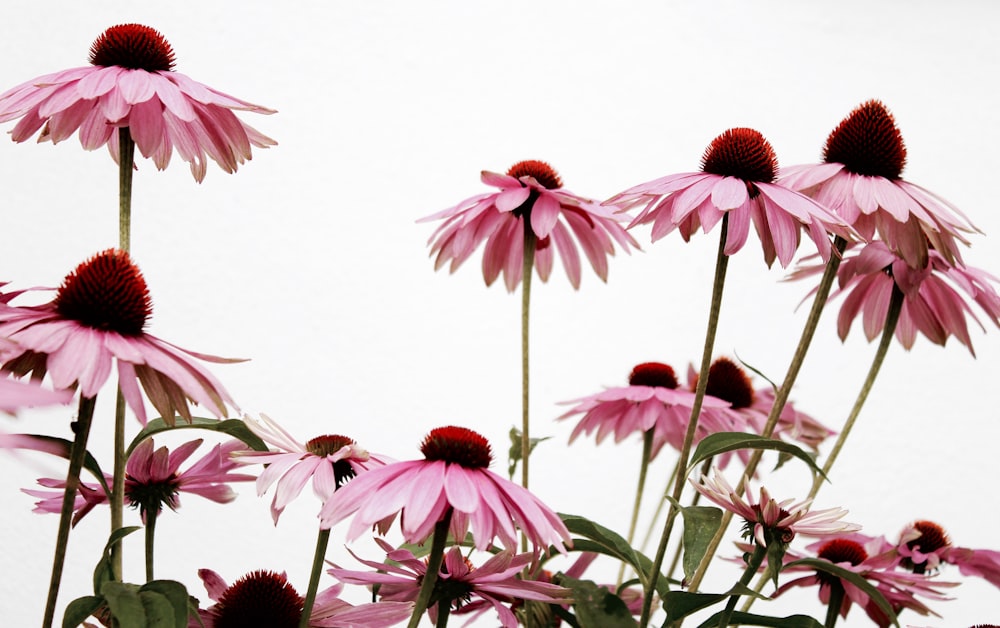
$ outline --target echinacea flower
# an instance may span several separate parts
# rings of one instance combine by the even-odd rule
[[[978,231],[955,206],[926,189],[903,179],[901,175],[906,162],[906,148],[894,118],[882,102],[870,99],[853,110],[828,136],[823,152],[823,164],[790,166],[781,170],[778,182],[806,194],[834,211],[868,242],[876,235],[913,268],[926,267],[929,247],[936,250],[950,263],[961,259],[956,242],[968,243],[963,234]]]
[[[499,188],[499,192],[484,193],[467,199],[455,206],[417,221],[445,220],[428,239],[437,270],[449,262],[453,273],[482,243],[486,242],[482,266],[486,285],[492,285],[502,271],[507,290],[513,292],[521,281],[525,235],[528,228],[536,239],[534,265],[541,280],[548,281],[557,250],[573,287],[578,288],[582,278],[578,246],[582,249],[595,272],[603,280],[607,281],[608,257],[615,252],[614,241],[627,252],[638,245],[619,223],[623,219],[613,213],[617,208],[602,206],[599,202],[576,195],[562,188],[562,180],[547,162],[528,160],[516,163],[505,175],[483,170],[481,177],[483,183]]]
[[[450,426],[433,429],[420,446],[425,459],[392,463],[359,475],[327,500],[320,514],[322,528],[329,528],[354,514],[346,539],[353,540],[377,523],[400,514],[402,535],[407,542],[421,543],[431,536],[437,523],[450,513],[450,531],[454,538],[461,539],[471,530],[476,548],[484,551],[497,537],[505,548],[514,549],[517,543],[515,536],[517,527],[536,547],[545,548],[552,544],[562,553],[570,542],[569,532],[559,516],[526,489],[488,470],[492,458],[490,445],[480,434],[466,428]]]
[[[229,455],[244,446],[241,441],[233,440],[215,446],[199,460],[185,469],[180,468],[203,442],[203,438],[189,441],[171,450],[164,446],[155,449],[154,439],[150,438],[143,441],[132,451],[127,460],[124,487],[125,503],[139,510],[144,523],[150,511],[157,515],[165,506],[175,511],[180,507],[180,493],[194,494],[217,503],[229,503],[237,497],[229,483],[255,480],[253,475],[234,473],[237,465]],[[73,521],[74,525],[96,506],[108,502],[109,498],[102,485],[81,482],[75,500]],[[33,489],[21,489],[24,493],[39,498],[34,511],[40,513],[60,513],[64,490],[44,491]],[[65,489],[65,481],[42,477],[37,483],[49,489]],[[106,484],[111,484],[111,476],[105,476]]]
[[[189,163],[194,178],[200,182],[206,174],[206,155],[228,173],[235,172],[240,164],[252,158],[251,147],[265,148],[277,143],[235,117],[234,110],[268,114],[275,111],[228,95],[174,71],[174,51],[159,31],[139,24],[121,24],[107,29],[90,47],[90,66],[73,68],[37,77],[0,94],[0,122],[21,119],[11,132],[13,141],[24,142],[42,128],[37,141],[61,142],[78,131],[82,148],[92,151],[106,144],[115,160],[119,159],[119,134],[126,128],[143,156],[151,158],[158,169],[165,170],[175,147],[182,160]]]
[[[975,355],[966,319],[970,318],[984,329],[968,301],[975,302],[994,325],[1000,326],[1000,297],[993,284],[998,281],[996,277],[982,270],[969,266],[950,264],[938,250],[927,251],[927,266],[916,270],[881,241],[874,241],[857,250],[853,247],[848,249],[838,271],[839,290],[829,298],[846,294],[838,316],[838,334],[842,340],[846,338],[854,320],[861,314],[865,336],[870,342],[883,332],[893,289],[898,289],[904,295],[894,337],[907,349],[911,349],[919,332],[935,344],[944,345],[952,335]],[[792,280],[820,272],[819,266],[803,266],[791,275]]]
[[[903,565],[917,573],[932,572],[938,570],[941,564],[954,564],[963,575],[983,578],[995,586],[1000,588],[1000,552],[994,550],[965,548],[954,546],[944,528],[935,522],[924,520],[918,520],[908,525],[902,532],[896,549],[903,558]]]
[[[842,220],[812,199],[775,183],[778,168],[776,155],[770,144],[758,131],[747,128],[732,128],[715,138],[703,155],[701,171],[669,175],[629,188],[605,202],[626,209],[643,206],[629,226],[652,223],[651,238],[654,242],[677,229],[686,242],[700,227],[706,233],[728,215],[728,228],[724,251],[725,255],[733,255],[745,245],[752,222],[762,243],[765,260],[769,267],[777,257],[783,268],[790,263],[798,247],[802,228],[806,229],[824,259],[830,255],[831,247],[828,231],[849,239],[852,233]]]
[[[518,619],[510,607],[518,601],[531,600],[554,604],[571,601],[569,589],[547,582],[522,579],[521,574],[537,557],[532,552],[517,554],[510,550],[500,551],[476,568],[464,555],[461,547],[453,546],[445,554],[428,609],[431,620],[437,622],[442,607],[456,614],[473,614],[469,622],[491,606],[496,611],[503,628],[517,628]],[[396,549],[380,539],[375,539],[387,553],[387,561],[383,563],[356,558],[375,572],[353,571],[337,567],[327,571],[342,582],[376,587],[380,600],[397,601],[416,601],[423,580],[427,573],[427,563],[405,549]]]
[[[261,413],[261,422],[244,416],[244,422],[251,431],[277,450],[265,452],[242,450],[233,453],[234,461],[245,464],[264,464],[265,468],[257,479],[257,493],[261,496],[277,481],[277,487],[271,506],[271,512],[275,525],[286,506],[299,495],[307,482],[311,479],[314,492],[324,503],[333,495],[334,491],[359,473],[384,465],[390,460],[382,456],[373,455],[360,447],[350,438],[340,435],[325,435],[314,438],[303,445],[268,416]]]
[[[49,390],[41,387],[37,382],[31,381],[26,382],[15,380],[0,376],[0,412],[14,415],[22,408],[44,406],[68,403],[72,398],[72,391],[60,390]]]
[[[199,569],[198,574],[214,604],[206,609],[198,609],[198,618],[190,618],[188,628],[298,628],[303,610],[304,600],[288,581],[285,574],[262,570],[250,572],[229,586],[218,573],[208,569]],[[343,585],[335,585],[317,594],[308,625],[314,628],[387,628],[406,620],[412,612],[413,603],[385,602],[353,606],[339,598]]]
[[[20,377],[30,373],[37,379],[49,375],[55,389],[77,388],[83,397],[93,398],[109,378],[113,362],[117,365],[119,386],[126,402],[144,426],[147,419],[140,384],[149,400],[167,423],[172,424],[177,413],[190,422],[192,417],[187,401],[201,404],[218,417],[226,416],[226,404],[235,405],[221,383],[194,359],[219,363],[240,361],[191,352],[146,333],[144,329],[153,309],[145,279],[127,252],[109,248],[84,262],[65,278],[52,301],[38,306],[14,306],[0,301],[0,334],[16,344],[0,348],[0,368]]]
[[[665,443],[680,451],[695,399],[694,393],[677,388],[678,383],[672,367],[663,363],[649,362],[636,365],[630,373],[628,386],[608,388],[601,392],[564,403],[576,405],[556,420],[563,420],[578,414],[583,415],[571,433],[569,440],[570,444],[581,434],[596,433],[596,442],[601,443],[609,434],[613,434],[617,443],[633,433],[641,434],[653,429],[653,440],[650,458],[654,458]],[[726,401],[706,396],[702,405],[702,413],[698,424],[696,441],[713,432],[738,430],[730,415],[723,412],[729,405]]]

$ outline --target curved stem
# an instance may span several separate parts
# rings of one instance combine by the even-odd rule
[[[766,547],[755,543],[753,552],[747,562],[747,566],[739,582],[742,585],[747,585],[758,570],[766,554]],[[728,625],[740,596],[739,594],[733,594],[729,599],[717,625],[721,628]]]
[[[824,475],[828,475],[856,421],[876,379],[893,338],[904,300],[904,295],[894,282],[880,342],[866,378],[847,420],[840,434],[824,465],[823,470]],[[814,499],[822,483],[822,477],[816,476],[808,498]]]
[[[681,497],[687,475],[686,471],[704,397],[706,393],[725,281],[728,259],[725,250],[728,228],[728,212],[722,218],[710,310],[699,376],[690,418],[680,453],[672,496],[675,502]],[[674,522],[678,513],[676,506],[671,503],[656,554],[651,566],[644,598],[640,626],[647,626],[650,616],[653,596]]]
[[[73,422],[74,439],[70,452],[70,457],[58,529],[49,587],[43,621],[43,628],[51,628],[54,619],[55,611],[67,549],[76,495],[79,484],[80,474],[87,450],[87,444],[97,397],[80,397],[77,421]]]
[[[444,549],[448,536],[452,511],[449,507],[442,520],[435,525],[430,553],[427,560],[427,568],[415,604],[414,610],[407,628],[417,628],[423,615],[426,611],[430,603],[438,577],[443,559]]]
[[[159,513],[158,508],[147,510],[144,532],[145,536],[145,572],[146,582],[151,582],[154,578],[154,558],[155,536],[155,530],[157,519]]]
[[[775,400],[762,433],[766,438],[771,436],[782,412],[810,345],[837,273],[847,242],[843,237],[835,236],[833,249],[814,297],[810,312],[783,382],[776,394]],[[690,590],[697,590],[719,546],[732,518],[732,512],[725,511],[719,528],[707,547],[706,552],[690,584]],[[744,474],[744,478],[752,478],[761,458],[761,450],[755,450],[749,459]],[[736,489],[738,494],[742,495],[744,484],[741,480]]]
[[[628,544],[632,546],[634,538],[642,500],[653,443],[653,430],[651,429],[644,432],[642,457],[632,515],[628,531],[627,540]],[[621,586],[624,577],[625,563],[623,562],[620,567],[618,575],[617,586]]]
[[[304,605],[299,624],[300,628],[308,628],[310,619],[316,596],[329,541],[330,535],[330,529],[320,529],[317,538],[309,584],[304,601]]]
[[[523,216],[524,230],[522,276],[521,335],[522,369],[522,423],[521,446],[522,486],[527,488],[529,483],[529,464],[530,448],[529,421],[529,331],[530,292],[536,242],[536,237],[531,227],[528,216]]]

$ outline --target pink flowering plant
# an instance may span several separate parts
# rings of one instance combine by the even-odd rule
[[[479,621],[482,625],[608,627],[697,624],[832,628],[851,612],[880,627],[942,616],[962,577],[980,578],[1000,588],[1000,551],[955,544],[939,523],[913,518],[893,540],[852,520],[844,504],[824,503],[819,490],[849,463],[834,467],[894,340],[907,351],[922,337],[941,346],[951,337],[972,351],[972,331],[1000,326],[1000,299],[993,274],[964,264],[960,249],[978,229],[942,197],[900,177],[907,158],[902,135],[884,104],[870,100],[848,115],[828,136],[821,164],[780,169],[774,148],[758,130],[735,126],[710,140],[698,169],[633,185],[603,201],[569,192],[553,166],[533,158],[479,177],[489,189],[416,221],[436,223],[428,241],[434,267],[456,271],[482,247],[482,276],[488,287],[501,277],[508,293],[521,289],[521,422],[512,429],[505,476],[493,470],[497,456],[470,411],[469,424],[437,426],[409,451],[389,451],[338,432],[295,435],[266,414],[239,405],[222,384],[223,365],[239,361],[184,349],[149,332],[154,293],[130,248],[132,177],[138,152],[163,171],[176,151],[201,183],[208,158],[229,174],[275,142],[244,122],[239,115],[275,113],[174,72],[175,53],[161,33],[142,24],[109,27],[91,46],[91,65],[39,76],[0,94],[0,122],[15,122],[11,139],[61,142],[76,134],[85,150],[108,146],[119,173],[119,246],[101,250],[61,277],[12,277],[0,285],[0,409],[7,421],[0,443],[8,457],[49,457],[67,465],[64,477],[43,477],[22,491],[35,500],[34,513],[60,518],[41,625],[132,627],[373,627]],[[652,244],[677,232],[683,242],[715,231],[718,237],[703,354],[670,358],[688,366],[685,382],[665,361],[622,365],[623,381],[592,382],[544,419],[573,423],[568,444],[545,444],[530,436],[528,319],[532,276],[546,283],[558,260],[574,290],[583,286],[581,253],[599,279],[609,281],[611,258],[640,249],[635,235],[648,225]],[[237,551],[245,564],[240,574],[222,574],[193,556],[187,581],[156,578],[157,526],[188,515],[188,494],[211,501],[219,522],[242,491],[271,501],[259,511],[275,525],[317,535],[313,557],[287,557],[311,565],[308,583],[255,564],[253,551]],[[819,281],[805,290],[811,310],[787,369],[772,380],[735,356],[719,355],[715,345],[729,260],[757,243],[766,265],[793,266],[790,279]],[[620,461],[621,442],[642,442],[635,495],[600,495],[594,517],[563,513],[529,488],[529,461],[592,436],[604,457]],[[866,380],[846,421],[806,413],[809,399],[789,400],[826,303],[840,299],[836,331],[843,340],[859,316],[866,340],[879,340]],[[71,532],[83,518],[109,516],[104,548],[71,548],[74,558],[95,563],[92,594],[69,600],[59,598]],[[763,456],[798,467],[812,487],[805,495],[778,494]],[[769,610],[768,600],[810,586],[818,593],[800,613],[784,617]],[[122,559],[126,537],[142,529],[145,573],[127,573]],[[27,426],[37,407],[65,418],[62,429],[45,434]],[[655,549],[636,539],[643,499],[658,502],[649,523]],[[629,529],[618,531],[602,524],[601,509],[632,509]],[[109,459],[89,439],[97,421],[114,425]],[[669,459],[664,491],[649,490],[653,460]],[[707,570],[733,568],[728,589],[703,586]],[[351,563],[329,557],[330,536],[346,544]],[[114,418],[97,413],[97,395],[116,398]],[[591,571],[599,560],[618,569],[617,582]]]

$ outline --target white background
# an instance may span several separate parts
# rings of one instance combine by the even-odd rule
[[[519,295],[483,286],[478,254],[454,275],[434,273],[425,242],[435,226],[414,221],[483,191],[479,170],[503,171],[519,159],[549,160],[572,192],[601,199],[656,176],[696,169],[705,146],[727,127],[751,126],[765,133],[785,165],[816,161],[828,132],[861,101],[880,97],[894,112],[910,151],[904,177],[934,190],[963,209],[984,232],[964,256],[970,265],[1000,271],[996,204],[999,6],[986,2],[315,2],[158,2],[9,2],[1,26],[0,88],[86,62],[89,44],[108,26],[133,20],[160,29],[175,47],[178,72],[280,113],[242,118],[279,142],[231,176],[211,164],[204,184],[196,184],[178,157],[164,173],[142,159],[134,180],[133,250],[156,302],[149,332],[190,349],[253,361],[213,369],[245,411],[268,413],[304,440],[325,433],[346,433],[371,450],[408,460],[430,428],[457,423],[480,431],[495,444],[495,471],[504,473],[508,430],[520,417]],[[553,422],[562,402],[623,383],[633,364],[651,359],[671,363],[681,372],[700,357],[717,234],[649,243],[648,229],[634,231],[645,251],[613,258],[607,286],[586,269],[580,292],[571,290],[560,267],[547,285],[535,283],[532,307],[534,434],[553,436],[533,457],[534,491],[559,511],[588,515],[617,531],[626,529],[639,457],[638,442],[565,445],[572,424]],[[1000,548],[995,526],[998,333],[973,330],[977,360],[956,342],[942,348],[920,339],[911,353],[894,344],[874,391],[817,507],[843,505],[868,533],[892,536],[915,517],[937,520],[962,547]],[[117,242],[117,173],[105,150],[85,154],[75,137],[59,145],[0,145],[1,278],[18,286],[57,285],[78,262]],[[255,568],[282,570],[304,591],[315,537],[317,502],[307,491],[273,528],[265,499],[245,485],[237,502],[225,507],[184,495],[181,511],[160,517],[158,577],[179,579],[204,599],[195,570],[209,566],[230,581]],[[739,356],[780,382],[807,310],[795,307],[812,286],[781,282],[783,270],[766,268],[753,236],[731,263],[716,353]],[[64,467],[39,455],[3,458],[4,538],[0,567],[6,575],[0,613],[8,626],[36,626],[43,605],[57,517],[31,514],[32,499],[18,491],[42,475],[61,476]],[[853,402],[874,350],[855,327],[845,344],[836,339],[832,309],[823,320],[793,396],[799,407],[837,428]],[[996,587],[967,579],[952,602],[934,603],[943,621],[903,614],[902,624],[959,626],[998,621]],[[86,518],[73,534],[61,605],[89,591],[90,573],[106,535],[106,518],[100,512]],[[64,433],[71,411],[64,409],[0,420],[3,430]],[[809,488],[805,470],[790,464],[767,484],[780,497],[803,497]],[[812,589],[795,598],[754,606],[758,612],[823,614]],[[111,388],[100,399],[91,448],[101,456],[110,448]],[[704,587],[721,591],[738,576],[735,567],[719,564]],[[139,534],[127,543],[128,579],[142,578]],[[671,463],[664,455],[653,464],[650,490],[660,490]],[[354,567],[335,530],[330,557]],[[608,565],[588,575],[610,581],[616,569]],[[869,625],[858,609],[845,625]]]

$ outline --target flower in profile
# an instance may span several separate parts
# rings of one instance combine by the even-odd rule
[[[208,569],[199,569],[198,574],[214,604],[208,608],[198,610],[198,618],[190,618],[188,628],[298,628],[305,601],[288,581],[285,574],[262,570],[250,572],[229,586],[218,573]],[[316,628],[387,628],[407,619],[414,606],[410,603],[385,602],[374,604],[352,605],[338,598],[343,585],[336,585],[318,593],[310,617],[309,626]]]
[[[582,249],[595,272],[602,280],[607,281],[608,257],[615,254],[614,241],[627,252],[638,245],[620,224],[622,218],[614,214],[614,209],[564,190],[559,176],[549,164],[535,160],[519,161],[504,174],[482,171],[482,183],[499,188],[499,192],[484,193],[467,199],[457,205],[417,221],[444,220],[428,240],[437,270],[449,262],[452,273],[485,241],[483,273],[487,285],[492,285],[502,271],[507,290],[513,292],[521,281],[525,235],[528,227],[536,240],[534,264],[541,281],[548,281],[557,250],[573,287],[578,289],[581,278],[581,267],[578,246]]]
[[[14,306],[0,301],[0,337],[5,337],[16,344],[0,348],[0,368],[19,377],[32,373],[37,380],[49,374],[55,389],[78,388],[82,397],[94,397],[109,378],[113,362],[117,364],[119,386],[125,400],[144,426],[147,418],[140,385],[151,403],[165,421],[172,425],[177,413],[190,422],[192,417],[187,401],[202,405],[218,417],[226,416],[226,404],[233,405],[230,396],[214,376],[194,359],[220,363],[239,361],[190,352],[146,333],[144,329],[152,311],[152,302],[143,276],[126,252],[109,248],[84,262],[65,278],[53,301],[37,306]]]
[[[461,539],[471,530],[476,548],[484,551],[497,537],[505,548],[516,549],[516,527],[537,547],[547,548],[551,544],[563,553],[570,540],[570,534],[559,516],[526,489],[490,471],[492,452],[486,439],[474,431],[460,427],[449,426],[433,429],[420,446],[425,459],[391,463],[358,476],[327,500],[320,514],[322,528],[328,528],[354,514],[347,536],[350,542],[364,531],[400,513],[402,535],[407,542],[420,543],[431,537],[436,525],[450,513],[450,531],[454,538]]]
[[[23,142],[42,129],[37,141],[61,142],[78,131],[83,149],[92,150],[107,145],[113,157],[118,161],[119,134],[126,128],[143,156],[151,158],[158,169],[166,169],[175,147],[182,160],[189,163],[194,178],[200,182],[206,174],[206,155],[230,174],[252,157],[251,147],[266,148],[277,143],[238,119],[233,110],[267,114],[275,111],[228,95],[174,71],[175,58],[172,47],[157,30],[138,24],[120,24],[107,29],[90,47],[90,66],[73,68],[37,77],[0,94],[0,122],[21,119],[11,132],[13,141]]]
[[[628,386],[608,388],[601,392],[565,403],[577,405],[556,419],[561,420],[579,414],[583,415],[572,431],[569,440],[571,444],[580,434],[596,433],[596,440],[599,444],[610,434],[614,434],[615,442],[620,442],[632,433],[642,434],[650,430],[654,431],[651,458],[655,457],[665,443],[680,451],[696,395],[680,388],[673,369],[668,365],[656,362],[637,364],[630,373]],[[722,411],[730,405],[721,399],[705,397],[695,439],[699,440],[710,433],[740,429],[732,421],[732,415]]]
[[[126,504],[139,510],[144,523],[149,512],[159,514],[164,506],[176,511],[180,505],[180,493],[194,494],[218,503],[229,503],[237,497],[229,483],[255,480],[253,475],[234,473],[238,465],[230,459],[230,454],[244,446],[241,441],[233,440],[215,446],[199,460],[185,469],[179,469],[203,443],[203,439],[195,439],[171,450],[164,446],[155,449],[154,439],[150,438],[143,441],[132,451],[127,460],[124,492]],[[34,511],[40,513],[60,513],[66,481],[42,477],[37,482],[45,488],[61,490],[44,491],[32,489],[21,489],[27,494],[39,498]],[[81,482],[75,499],[73,523],[74,525],[95,507],[108,501],[108,495],[102,484]],[[105,484],[110,485],[112,477],[106,475]]]
[[[798,247],[802,229],[806,229],[825,259],[829,256],[831,248],[828,231],[850,239],[851,232],[841,219],[812,199],[775,183],[778,168],[776,155],[770,144],[758,131],[747,128],[732,128],[715,138],[703,155],[701,171],[670,175],[632,187],[612,197],[606,203],[618,205],[624,210],[643,206],[629,226],[652,223],[651,237],[654,242],[677,229],[686,242],[701,227],[706,233],[728,215],[728,228],[724,250],[725,255],[733,255],[746,244],[751,221],[762,243],[765,260],[769,267],[777,257],[783,268],[790,263]]]
[[[956,207],[928,190],[901,178],[907,152],[894,118],[882,102],[870,99],[853,110],[827,137],[822,164],[793,166],[782,169],[778,180],[782,184],[807,194],[834,211],[868,241],[878,235],[892,251],[914,268],[926,267],[929,247],[936,250],[951,264],[960,259],[957,242],[968,243],[963,234],[978,231]]]
[[[983,578],[995,586],[1000,588],[1000,552],[992,550],[982,549],[977,550],[954,546],[944,528],[935,522],[924,520],[918,520],[908,525],[902,532],[896,549],[903,560],[903,565],[918,574],[936,571],[943,564],[955,564],[963,575]]]
[[[903,299],[894,337],[907,349],[911,349],[919,332],[935,344],[944,345],[949,337],[954,337],[975,355],[966,318],[970,318],[985,329],[974,313],[969,301],[976,303],[994,325],[1000,326],[1000,296],[993,285],[998,278],[982,270],[969,266],[950,264],[938,250],[928,251],[926,267],[916,270],[881,241],[874,241],[857,250],[853,247],[848,249],[838,271],[839,290],[831,295],[831,299],[846,293],[838,318],[838,334],[842,340],[846,338],[854,320],[861,314],[865,336],[870,341],[879,336],[884,328],[891,295],[894,289],[902,291]],[[800,267],[790,277],[796,279],[820,272],[821,268],[814,265]]]
[[[521,579],[521,573],[537,558],[532,552],[517,554],[510,550],[500,551],[476,568],[463,554],[461,546],[453,546],[445,554],[428,609],[431,620],[437,622],[441,606],[456,614],[471,614],[469,623],[490,607],[495,610],[504,628],[517,628],[518,620],[511,608],[514,603],[529,600],[558,604],[571,601],[569,589],[547,582]],[[382,563],[356,558],[375,572],[354,571],[336,567],[327,571],[341,582],[376,587],[380,599],[391,601],[416,601],[428,564],[406,549],[396,549],[380,539],[375,539],[387,553],[387,561]]]
[[[12,415],[16,414],[21,408],[44,406],[68,403],[72,398],[72,392],[64,390],[49,390],[41,387],[37,382],[31,381],[26,382],[0,377],[0,412]]]
[[[265,414],[261,414],[261,422],[244,416],[244,422],[251,431],[277,450],[264,452],[245,450],[233,452],[234,461],[245,464],[264,464],[265,468],[257,479],[257,493],[262,496],[277,481],[277,487],[271,506],[271,512],[275,525],[286,506],[299,495],[307,482],[311,479],[314,493],[325,503],[337,489],[359,473],[384,465],[390,460],[382,456],[373,455],[360,447],[350,438],[340,435],[325,435],[314,438],[303,445],[278,424]]]

